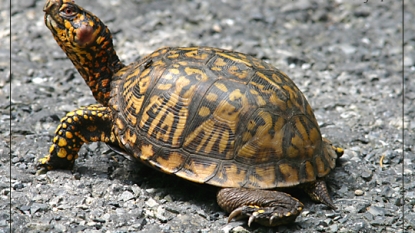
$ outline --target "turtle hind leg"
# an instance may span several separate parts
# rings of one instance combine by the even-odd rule
[[[320,179],[317,180],[317,181],[306,184],[305,183],[302,187],[311,198],[313,200],[324,204],[330,207],[335,210],[338,208],[334,205],[334,204],[328,192],[326,184],[324,180]]]
[[[288,223],[294,222],[296,218],[301,212],[303,208],[303,204],[288,194],[281,192],[269,190],[259,190],[239,188],[222,188],[217,195],[217,201],[220,207],[229,213],[228,222],[235,218],[248,218],[248,225],[250,225],[253,221],[265,226],[276,226]]]
[[[100,141],[106,142],[106,143],[115,141],[113,136],[112,138],[112,122],[110,109],[99,104],[97,105],[92,105],[80,108],[70,112],[63,117],[55,132],[55,136],[53,139],[53,143],[49,150],[49,154],[39,160],[36,166],[38,170],[38,174],[44,173],[49,170],[58,169],[72,169],[75,160],[78,156],[78,152],[84,143]]]

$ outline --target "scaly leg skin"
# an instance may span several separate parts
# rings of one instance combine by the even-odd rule
[[[301,212],[303,208],[303,204],[298,200],[287,194],[282,192],[269,190],[259,190],[239,188],[222,188],[217,195],[217,201],[220,207],[229,213],[228,223],[234,218],[239,218],[248,217],[248,225],[250,226],[253,221],[265,226],[276,226],[289,223],[294,222],[296,218]]]
[[[38,174],[42,174],[49,170],[58,169],[72,169],[75,160],[78,156],[78,151],[84,143],[100,141],[107,143],[115,143],[115,138],[112,133],[112,123],[110,109],[101,105],[97,104],[79,108],[70,112],[62,119],[55,132],[55,136],[53,139],[53,143],[49,150],[49,154],[46,156],[40,159],[37,165]]]
[[[305,184],[302,187],[311,198],[313,200],[324,204],[330,207],[335,210],[338,208],[334,205],[334,204],[328,192],[326,184],[324,180],[320,179],[316,181],[311,183]]]

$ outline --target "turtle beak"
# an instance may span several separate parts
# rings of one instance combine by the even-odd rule
[[[43,10],[46,14],[50,14],[51,10],[54,5],[58,5],[59,7],[59,2],[61,6],[62,2],[59,0],[47,0],[47,1],[43,9]]]
[[[57,34],[56,30],[59,28],[59,29],[63,29],[63,20],[59,15],[59,10],[65,2],[74,2],[71,0],[47,0],[43,10],[45,12],[44,19],[46,26],[51,30],[53,34]]]

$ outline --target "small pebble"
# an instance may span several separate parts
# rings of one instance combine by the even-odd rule
[[[364,195],[364,191],[359,189],[357,189],[357,191],[356,189],[354,193],[355,195],[356,196],[360,196]]]
[[[152,198],[150,198],[144,203],[151,208],[156,207],[154,206],[160,205]]]

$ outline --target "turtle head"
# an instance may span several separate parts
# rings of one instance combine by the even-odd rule
[[[106,26],[98,17],[75,4],[73,0],[47,0],[44,9],[45,15],[44,19],[46,25],[52,33],[58,44],[67,55],[91,89],[96,100],[100,103],[106,106],[108,103],[110,95],[110,85],[113,75],[117,72],[124,66],[120,61],[113,47],[112,36],[109,30]]]

